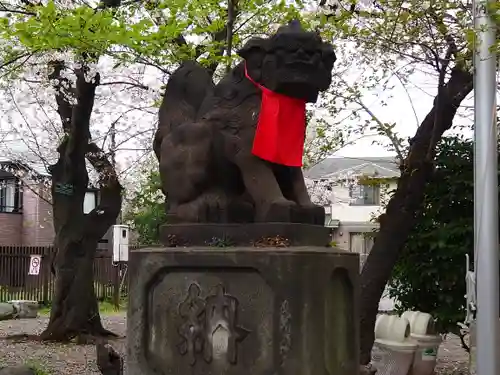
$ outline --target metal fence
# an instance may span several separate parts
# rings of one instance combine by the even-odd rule
[[[0,302],[20,299],[37,301],[43,304],[50,304],[54,293],[54,276],[51,270],[51,263],[55,252],[53,247],[0,246]],[[118,303],[121,297],[121,293],[126,285],[124,281],[126,274],[124,266],[112,264],[112,252],[98,249],[94,261],[94,288],[99,301],[108,300]]]

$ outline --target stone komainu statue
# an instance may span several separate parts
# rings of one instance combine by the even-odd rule
[[[261,106],[262,91],[266,90],[307,102],[315,102],[319,92],[327,89],[331,82],[331,72],[336,58],[331,45],[322,41],[317,33],[304,31],[296,20],[278,30],[276,34],[266,39],[258,38],[251,39],[238,53],[244,60],[215,86],[208,70],[194,62],[186,62],[173,73],[168,83],[159,114],[159,125],[154,142],[154,151],[159,161],[163,192],[167,198],[168,223],[197,222],[230,223],[263,222],[294,222],[324,225],[324,208],[312,204],[306,188],[301,168],[271,163],[252,154],[252,148]]]

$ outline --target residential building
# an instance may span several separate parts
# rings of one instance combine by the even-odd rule
[[[52,209],[50,201],[50,190],[47,183],[49,176],[38,171],[33,168],[21,163],[4,160],[0,162],[0,245],[14,245],[37,246],[49,245],[53,243],[54,233],[52,215]],[[22,181],[17,175],[14,171],[19,171],[23,176]]]
[[[53,222],[50,183],[50,176],[39,166],[8,160],[0,160],[0,245],[39,246],[45,246],[52,245],[55,237]],[[83,204],[83,211],[86,215],[98,205],[98,189],[89,187],[85,196]],[[112,232],[111,227],[99,242],[98,248],[104,250],[109,249],[111,244]],[[22,178],[17,177],[22,174]]]
[[[305,176],[313,201],[324,205],[326,213],[326,225],[332,228],[332,240],[340,247],[367,256],[373,244],[373,232],[379,227],[375,219],[382,212],[384,205],[390,196],[390,192],[396,187],[400,173],[396,159],[392,157],[331,157],[314,166],[305,172]]]

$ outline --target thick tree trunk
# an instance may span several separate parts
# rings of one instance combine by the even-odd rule
[[[42,340],[66,341],[84,336],[106,336],[109,332],[104,329],[101,323],[93,282],[93,266],[97,243],[93,241],[87,242],[83,241],[57,244],[58,252],[56,258],[56,288],[48,326],[41,336]]]
[[[100,189],[101,201],[97,208],[87,215],[83,215],[83,199],[76,196],[64,197],[59,202],[54,204],[54,220],[57,233],[55,244],[57,251],[53,264],[55,275],[55,295],[53,300],[49,324],[45,331],[41,334],[41,339],[55,341],[68,341],[74,338],[79,342],[83,343],[87,342],[89,337],[105,337],[113,334],[102,327],[96,296],[94,289],[94,277],[93,267],[98,241],[115,221],[121,207],[121,186],[118,182],[116,174],[112,169],[108,176],[112,181],[108,181]],[[100,173],[104,173],[94,159],[95,154],[87,157]],[[103,164],[108,165],[106,160]]]
[[[75,88],[71,87],[59,74],[65,69],[64,62],[58,61],[52,63],[54,70],[51,77],[56,83],[56,99],[65,135],[58,149],[59,155],[57,163],[51,167],[52,183],[53,216],[56,235],[55,242],[56,254],[53,264],[53,271],[55,275],[55,293],[48,328],[40,335],[43,340],[67,341],[77,337],[81,343],[88,342],[89,337],[106,336],[111,334],[102,327],[93,282],[93,264],[98,242],[115,221],[121,207],[121,187],[114,167],[100,148],[90,141],[90,119],[93,107],[96,88],[99,84],[99,74],[90,79],[86,77],[85,67],[76,72],[77,78]],[[83,211],[83,204],[89,181],[86,160],[92,165],[99,175],[99,189],[100,201],[97,207],[87,215]],[[75,104],[71,104],[68,98],[71,94],[76,100]]]
[[[414,138],[412,139],[408,156],[401,167],[402,173],[398,183],[397,189],[387,205],[387,209],[380,219],[380,228],[369,256],[361,273],[360,323],[361,339],[360,358],[362,364],[369,364],[374,337],[374,329],[379,303],[394,266],[398,259],[399,253],[415,223],[416,213],[421,209],[425,186],[434,170],[434,160],[436,144],[441,139],[444,132],[451,127],[457,110],[461,102],[472,91],[472,75],[455,67],[451,73],[449,80],[436,97],[433,107],[419,127]]]

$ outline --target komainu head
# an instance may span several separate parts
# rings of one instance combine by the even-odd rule
[[[329,87],[332,78],[331,74],[336,57],[331,44],[323,42],[318,33],[305,31],[301,26],[299,21],[293,20],[288,25],[280,27],[274,35],[267,39],[259,38],[252,38],[238,53],[246,62],[247,71],[253,79],[272,91],[285,95],[305,100],[309,102],[315,102],[320,91],[324,91]]]

